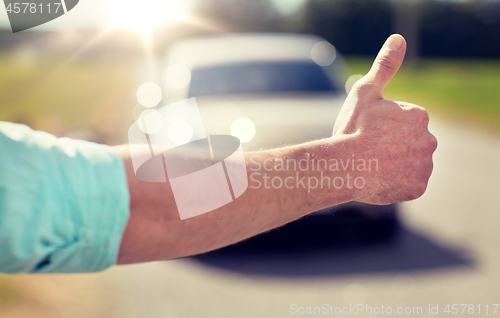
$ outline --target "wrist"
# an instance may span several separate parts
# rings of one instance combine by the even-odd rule
[[[370,170],[377,169],[377,161],[366,158],[362,147],[359,147],[359,135],[354,134],[352,135],[336,135],[304,146],[310,158],[310,169],[304,172],[304,176],[310,181],[312,187],[303,192],[312,211],[316,211],[323,208],[352,201],[357,201],[365,196],[366,189],[371,174]],[[317,186],[315,186],[317,179]]]

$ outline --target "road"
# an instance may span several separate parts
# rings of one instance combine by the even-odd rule
[[[209,266],[199,261],[191,259],[112,268],[103,273],[74,278],[77,286],[85,285],[84,291],[72,292],[51,303],[62,318],[69,317],[151,318],[162,317],[202,318],[217,317],[290,317],[292,308],[320,307],[326,304],[337,307],[366,303],[373,310],[371,315],[363,311],[349,316],[358,317],[377,317],[375,308],[393,309],[421,307],[423,314],[400,315],[407,317],[428,316],[429,306],[438,306],[439,316],[450,316],[444,312],[447,304],[458,304],[457,308],[461,314],[463,307],[459,304],[474,304],[474,314],[466,314],[471,309],[467,306],[463,316],[477,317],[479,304],[483,316],[493,316],[494,304],[500,303],[500,196],[500,137],[431,117],[430,129],[438,139],[439,147],[435,154],[435,168],[426,193],[420,199],[402,204],[401,209],[402,226],[396,239],[388,243],[355,248],[314,250],[291,256],[275,255],[238,260],[243,266],[233,266],[234,260],[223,259]],[[43,279],[69,291],[68,276],[50,276]],[[490,314],[485,315],[487,303]]]

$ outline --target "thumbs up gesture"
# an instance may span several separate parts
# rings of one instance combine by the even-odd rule
[[[425,109],[419,106],[403,102],[397,102],[384,99],[383,94],[383,89],[396,74],[403,62],[406,49],[406,43],[402,35],[392,35],[387,40],[377,56],[370,71],[354,85],[345,102],[335,124],[333,132],[334,136],[345,135],[351,135],[355,141],[356,149],[363,153],[364,157],[377,160],[379,164],[377,171],[371,171],[366,186],[358,201],[373,204],[387,204],[415,199],[421,196],[425,191],[433,168],[432,155],[437,146],[437,140],[428,130],[429,117]]]

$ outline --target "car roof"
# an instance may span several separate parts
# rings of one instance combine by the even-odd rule
[[[167,54],[166,60],[169,65],[174,64],[183,64],[190,68],[222,64],[242,63],[247,62],[280,61],[311,61],[311,49],[318,42],[326,40],[318,36],[309,35],[278,33],[244,33],[242,34],[230,34],[212,35],[193,38],[182,40],[173,45]]]

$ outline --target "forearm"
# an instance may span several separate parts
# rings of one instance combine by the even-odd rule
[[[354,187],[344,187],[337,189],[325,186],[308,189],[307,180],[313,176],[320,181],[320,175],[332,179],[336,176],[344,177],[345,172],[331,171],[320,165],[320,169],[301,169],[289,167],[285,169],[272,169],[275,162],[298,162],[312,155],[315,159],[348,158],[352,153],[345,150],[352,147],[352,137],[345,136],[331,138],[294,146],[245,154],[248,174],[260,179],[260,183],[251,181],[245,193],[229,204],[202,215],[185,220],[180,220],[172,191],[169,183],[148,183],[138,180],[135,176],[126,147],[117,150],[124,160],[127,171],[131,201],[131,216],[124,235],[119,256],[118,263],[132,263],[175,258],[198,254],[226,246],[285,224],[319,209],[353,200],[359,190]],[[275,178],[278,182],[264,184],[264,173],[268,183]]]

